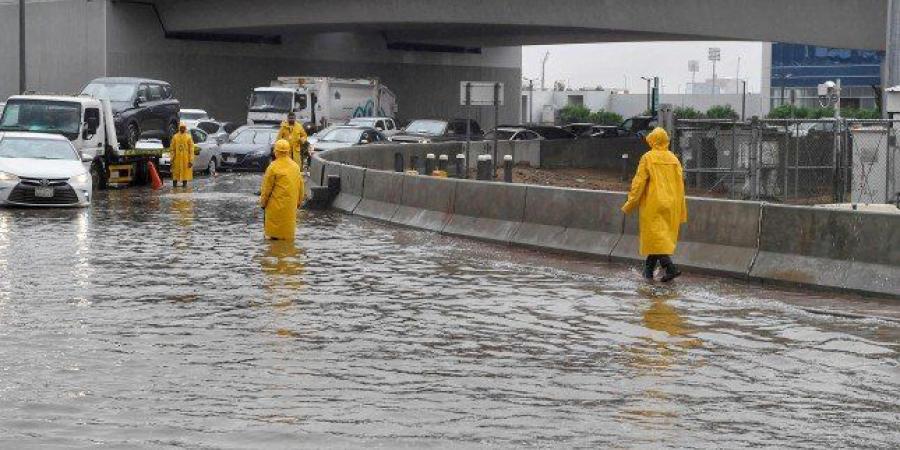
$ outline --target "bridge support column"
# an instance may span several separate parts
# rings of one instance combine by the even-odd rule
[[[887,0],[887,9],[886,50],[884,62],[883,79],[882,85],[884,89],[900,85],[900,0]],[[886,97],[883,97],[883,105],[886,105]]]

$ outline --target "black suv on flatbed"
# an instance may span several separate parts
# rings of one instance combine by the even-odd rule
[[[83,94],[110,101],[113,112],[117,137],[121,144],[132,149],[140,138],[159,138],[167,147],[169,139],[177,130],[179,120],[180,102],[175,98],[172,86],[167,82],[142,78],[120,77],[110,77],[94,79],[82,90]]]

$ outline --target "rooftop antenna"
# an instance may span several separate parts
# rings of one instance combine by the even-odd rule
[[[544,56],[542,60],[541,83],[541,91],[545,90],[545,69],[549,56],[549,51],[546,51]]]

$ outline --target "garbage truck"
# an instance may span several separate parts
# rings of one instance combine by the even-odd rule
[[[392,91],[377,79],[348,79],[329,77],[315,77],[285,76],[272,81],[268,87],[255,87],[249,99],[247,121],[250,125],[279,124],[287,118],[288,113],[295,112],[298,121],[302,123],[308,132],[314,132],[334,124],[344,123],[355,117],[394,117],[397,110],[396,98]]]
[[[95,189],[103,189],[109,186],[123,187],[138,184],[147,184],[149,176],[148,162],[158,160],[163,151],[162,147],[145,149],[124,149],[120,147],[116,133],[112,107],[109,101],[86,95],[27,94],[10,96],[0,118],[0,132],[9,131],[58,134],[67,137],[89,163]]]

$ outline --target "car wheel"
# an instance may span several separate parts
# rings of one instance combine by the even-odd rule
[[[137,142],[139,141],[141,133],[140,129],[137,123],[132,122],[127,126],[126,135],[126,144],[128,148],[133,149],[135,148]]]
[[[210,176],[215,176],[217,172],[217,164],[215,158],[211,158],[208,164],[207,170],[207,174]]]
[[[96,162],[91,165],[90,172],[92,179],[92,191],[95,192],[106,188],[106,179],[103,172],[102,167],[99,163]]]

